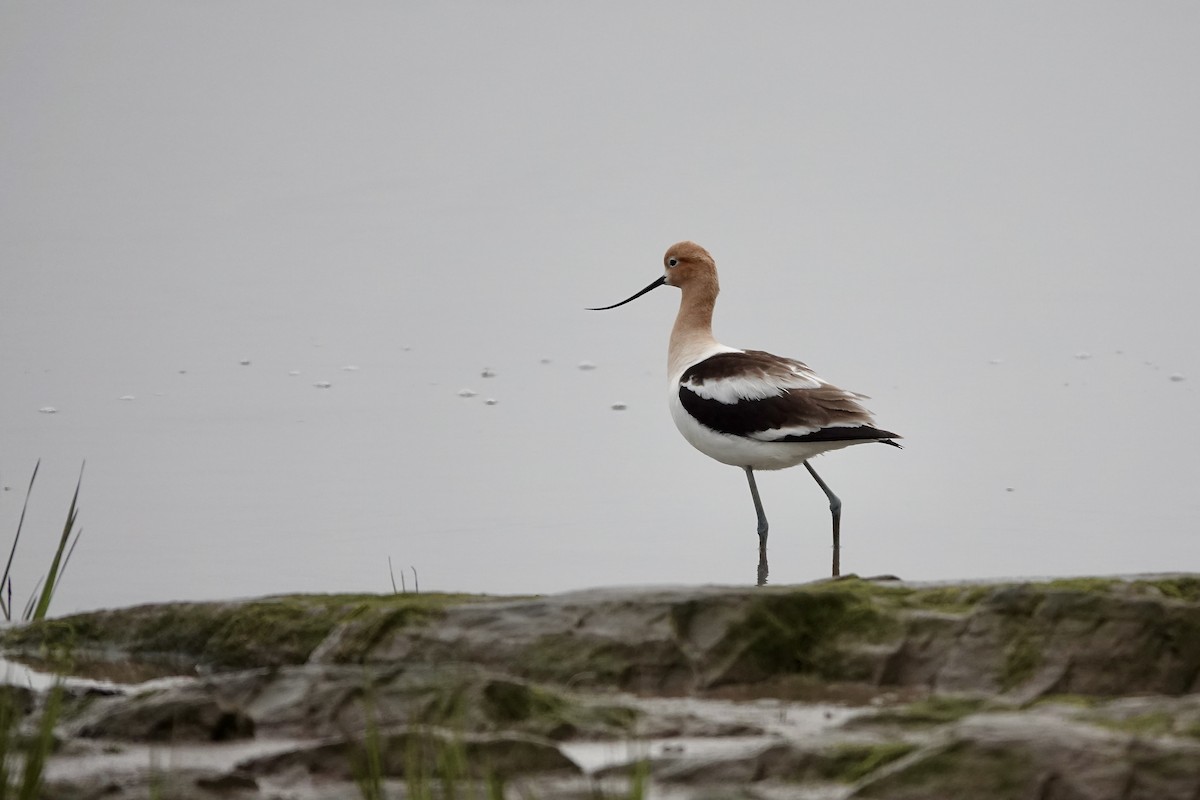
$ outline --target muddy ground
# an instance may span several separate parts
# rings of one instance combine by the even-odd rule
[[[720,587],[600,590],[527,598],[427,595],[279,597],[228,603],[166,604],[90,613],[3,631],[11,687],[4,702],[29,738],[9,747],[32,753],[48,712],[54,722],[42,796],[49,799],[215,798],[284,800],[442,797],[715,799],[722,798],[975,798],[979,800],[1197,800],[1200,796],[1200,575],[1171,575],[1014,583],[922,585],[851,579],[760,589]]]

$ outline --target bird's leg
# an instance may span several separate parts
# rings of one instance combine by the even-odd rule
[[[804,465],[828,498],[832,519],[832,536],[833,540],[832,555],[832,576],[837,578],[840,574],[840,516],[842,504],[839,499],[806,460]]]
[[[757,576],[757,586],[766,585],[768,576],[767,548],[768,524],[756,484],[752,468],[744,467],[747,477],[758,520],[758,526],[757,531],[759,539],[759,560]]]

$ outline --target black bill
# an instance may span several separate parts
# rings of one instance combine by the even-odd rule
[[[589,308],[585,310],[607,310],[621,306],[632,301],[665,283],[665,276],[662,276],[649,285],[632,296],[625,300],[609,306],[597,308]]]

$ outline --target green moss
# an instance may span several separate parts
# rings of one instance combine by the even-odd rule
[[[586,707],[585,717],[594,721],[603,728],[626,735],[632,732],[641,716],[641,712],[636,709],[627,706],[609,705],[600,704]]]
[[[369,605],[356,607],[348,616],[348,625],[337,645],[337,652],[332,656],[335,661],[343,663],[361,663],[369,658],[372,651],[391,634],[398,630],[426,624],[444,614],[446,603],[426,600],[420,601],[407,599],[421,597],[401,595],[404,601],[384,606]]]
[[[814,775],[820,779],[848,783],[854,783],[866,777],[882,767],[907,755],[916,749],[915,745],[904,742],[886,742],[888,743],[859,745],[855,744],[842,745],[822,753],[814,769]]]
[[[981,585],[968,585],[964,586],[945,586],[916,589],[903,598],[902,607],[950,613],[964,613],[971,610],[993,591],[994,587]]]
[[[756,599],[741,622],[731,626],[726,638],[726,647],[740,651],[738,659],[760,677],[778,674],[807,673],[844,680],[862,679],[868,676],[847,673],[848,661],[838,646],[848,640],[877,641],[887,632],[897,630],[899,623],[895,618],[878,609],[861,587],[852,585],[862,581],[844,581],[824,585],[818,588],[784,593],[764,593]]]
[[[1174,717],[1165,711],[1153,711],[1145,713],[1122,718],[1106,716],[1102,714],[1092,714],[1085,717],[1088,721],[1098,726],[1138,736],[1151,737],[1168,735],[1172,734],[1174,727]]]
[[[544,686],[470,667],[410,667],[395,670],[378,680],[369,679],[354,696],[347,698],[368,728],[373,723],[385,727],[425,725],[458,732],[482,733],[517,732],[558,740],[579,736],[593,739],[628,738],[639,715],[636,710],[613,705],[601,704]]]
[[[438,687],[427,695],[426,701],[416,714],[418,721],[427,724],[435,725],[457,730],[464,728],[472,709],[473,693],[470,684],[462,682],[453,682]]]
[[[970,798],[974,800],[1008,800],[1012,798],[1029,796],[1036,783],[1032,756],[1021,746],[987,746],[965,742],[956,742],[944,748],[930,752],[927,756],[895,772],[858,789],[854,797],[894,800],[935,797]]]
[[[927,590],[907,586],[897,582],[865,580],[853,575],[842,578],[829,580],[807,585],[787,593],[803,592],[811,594],[832,594],[855,597],[878,607],[900,607],[905,599],[921,593]]]
[[[501,724],[527,721],[532,717],[543,717],[553,715],[561,715],[567,704],[561,696],[528,684],[498,679],[489,682],[483,689],[484,712],[491,719]]]
[[[1139,580],[1131,583],[1119,578],[1103,577],[1081,577],[1063,578],[1033,583],[972,584],[917,587],[853,579],[831,582],[827,586],[853,590],[871,598],[879,608],[919,609],[956,613],[967,613],[981,603],[996,596],[1009,603],[1014,595],[1023,596],[1036,605],[1050,592],[1098,596],[1151,590],[1166,597],[1192,602],[1200,602],[1200,576],[1183,575],[1159,579]]]
[[[985,698],[961,695],[933,695],[923,700],[882,710],[875,714],[856,718],[857,725],[894,724],[919,727],[940,725],[956,721],[964,717],[987,709],[989,701]]]
[[[183,637],[177,646],[164,648],[169,652],[200,652],[220,665],[233,667],[270,666],[303,662],[315,648],[330,632],[337,620],[326,609],[291,602],[287,603],[255,603],[245,608],[242,613],[215,615],[196,627],[194,637]],[[161,637],[156,642],[155,649],[170,638]],[[186,622],[181,619],[181,627],[186,627]]]
[[[489,723],[498,729],[507,730],[514,728],[555,739],[567,738],[582,730],[591,736],[604,735],[629,735],[638,717],[638,712],[627,707],[583,704],[575,702],[563,695],[541,686],[497,678],[487,682],[482,689],[480,706]]]
[[[1031,588],[1086,593],[1110,594],[1115,589],[1126,585],[1124,581],[1114,578],[1090,577],[1075,577],[1050,580],[1043,583],[1033,584]]]
[[[1069,694],[1054,694],[1043,696],[1035,699],[1024,707],[1034,707],[1059,705],[1072,706],[1080,708],[1093,708],[1106,701],[1107,698],[1089,695]]]
[[[974,600],[979,600],[990,591],[999,591],[1015,589],[1027,592],[1032,595],[1043,596],[1048,592],[1064,592],[1093,595],[1130,594],[1152,594],[1189,602],[1200,602],[1200,575],[1180,575],[1154,579],[1143,579],[1128,581],[1119,578],[1086,576],[1056,579],[1035,583],[986,585],[974,587],[944,587],[937,589],[917,591],[943,591],[951,594],[956,590],[964,591],[973,589],[983,593]]]
[[[880,612],[914,609],[959,614],[968,612],[996,590],[997,586],[988,584],[946,585],[922,587],[916,587],[888,581],[871,581],[850,577],[804,587],[804,591],[815,593],[830,592],[853,595],[869,603]]]
[[[310,595],[284,596],[234,603],[175,603],[82,614],[11,629],[2,634],[4,647],[45,657],[56,651],[120,652],[151,660],[165,659],[192,664],[199,662],[218,667],[272,666],[305,662],[312,651],[339,623],[352,619],[362,620],[375,639],[399,625],[423,623],[443,612],[447,606],[476,599],[465,595],[411,594],[403,595]]]
[[[1200,576],[1192,575],[1174,576],[1160,579],[1142,580],[1134,581],[1132,585],[1138,589],[1153,588],[1164,596],[1170,598],[1190,602],[1200,602]]]
[[[1003,691],[1011,690],[1031,679],[1043,663],[1044,624],[1040,617],[1080,613],[1080,604],[1089,605],[1093,602],[1089,596],[1073,591],[1048,591],[1045,584],[1032,585],[1022,584],[999,588],[988,597],[986,603],[988,612],[999,616],[1005,643],[1001,659],[995,668],[995,681]]]
[[[1003,691],[1007,691],[1020,685],[1031,679],[1043,662],[1042,648],[1033,635],[1027,630],[1018,630],[1010,640],[1005,649],[1003,663],[997,676],[997,682]]]
[[[609,685],[624,686],[637,671],[644,654],[637,648],[624,643],[579,636],[569,633],[543,636],[532,643],[522,652],[516,662],[520,673],[536,679],[582,685]]]

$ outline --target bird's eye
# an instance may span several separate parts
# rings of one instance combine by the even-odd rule
[[[678,265],[678,259],[673,257],[667,260],[667,267],[674,267]]]

